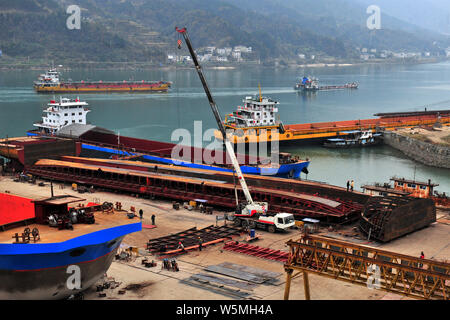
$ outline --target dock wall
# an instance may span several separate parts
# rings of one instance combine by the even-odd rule
[[[441,146],[404,136],[394,132],[385,131],[383,134],[384,142],[388,145],[399,150],[409,157],[417,161],[430,166],[444,168],[450,168],[450,148],[445,146]]]

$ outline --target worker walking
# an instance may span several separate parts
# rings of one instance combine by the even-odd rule
[[[354,180],[351,180],[351,190],[353,193],[354,187]]]
[[[201,238],[199,237],[198,236],[199,247],[199,251],[202,251],[202,244],[203,242]]]
[[[348,179],[347,181],[347,193],[349,190],[350,186],[350,182]]]
[[[141,208],[139,211],[139,215],[141,220],[143,219],[143,211]]]
[[[421,251],[420,259],[425,259],[424,253],[425,252]],[[421,263],[419,263],[419,267],[422,268],[423,266],[423,264]]]
[[[155,216],[153,213],[151,217],[152,225],[155,225]]]

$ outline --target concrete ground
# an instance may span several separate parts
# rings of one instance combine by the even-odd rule
[[[128,262],[114,261],[107,273],[108,277],[120,283],[118,289],[105,289],[106,297],[99,297],[95,286],[85,291],[85,299],[100,299],[199,300],[213,300],[242,299],[234,294],[217,289],[209,289],[205,287],[196,287],[181,282],[194,274],[205,273],[204,268],[208,266],[228,262],[279,273],[278,283],[272,285],[262,284],[253,289],[247,299],[284,299],[285,275],[282,263],[222,250],[223,243],[205,247],[201,252],[193,251],[176,258],[180,271],[174,272],[161,269],[161,262],[157,257],[149,255],[144,249],[148,240],[178,232],[194,227],[201,228],[216,224],[216,215],[224,215],[216,209],[212,215],[207,215],[194,210],[181,209],[177,211],[172,208],[172,203],[168,201],[142,199],[118,193],[102,192],[79,194],[67,185],[63,188],[57,182],[54,186],[55,195],[68,194],[77,196],[93,202],[121,202],[124,210],[129,210],[131,206],[144,211],[144,224],[151,224],[151,215],[156,214],[156,228],[146,229],[126,236],[123,242],[123,248],[134,246],[140,248],[140,255]],[[450,220],[448,212],[439,212],[437,222],[426,228],[386,244],[368,242],[359,234],[359,239],[348,235],[354,233],[351,226],[332,231],[321,229],[322,234],[382,248],[390,251],[417,256],[423,251],[426,257],[441,260],[450,260]],[[312,300],[331,299],[363,300],[384,299],[411,299],[390,293],[310,274],[309,279]],[[12,194],[32,198],[51,196],[48,182],[42,187],[28,183],[14,182],[11,177],[0,177],[0,192],[8,191]],[[290,239],[294,240],[300,238],[300,231],[292,229],[285,233],[272,234],[265,231],[257,231],[262,238],[251,244],[274,249],[287,250],[286,241]],[[290,295],[290,299],[304,299],[303,281],[301,276],[292,281]],[[157,267],[146,268],[141,265],[141,260],[146,254],[148,259],[157,261]],[[127,287],[125,294],[119,295],[119,290]],[[245,236],[233,238],[242,242]]]

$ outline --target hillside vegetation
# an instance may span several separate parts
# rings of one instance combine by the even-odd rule
[[[357,46],[393,50],[441,51],[449,45],[447,37],[401,21],[389,16],[383,16],[383,30],[369,31],[365,26],[366,17],[365,8],[357,0],[242,0],[78,0],[82,18],[80,30],[69,30],[66,26],[67,15],[66,8],[74,2],[67,0],[0,0],[0,48],[3,53],[2,59],[35,59],[53,60],[59,62],[128,62],[139,61],[157,64],[166,62],[166,53],[175,51],[177,36],[174,30],[175,25],[188,27],[191,38],[196,48],[213,45],[217,47],[243,45],[252,47],[255,54],[255,59],[270,61],[277,58],[294,59],[299,53],[314,54],[320,57],[332,57],[345,59],[358,58]]]

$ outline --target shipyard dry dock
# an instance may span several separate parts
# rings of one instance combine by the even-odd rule
[[[312,269],[319,261],[298,259],[311,256],[308,250],[292,254],[287,246],[304,246],[309,244],[295,241],[301,237],[303,231],[346,242],[349,249],[351,243],[378,248],[409,256],[411,262],[424,251],[425,257],[445,264],[450,256],[450,219],[448,211],[438,211],[430,201],[408,202],[392,200],[398,210],[388,205],[379,216],[367,215],[369,228],[359,224],[362,212],[368,213],[370,196],[359,192],[349,192],[344,188],[315,182],[260,176],[245,176],[254,200],[268,202],[270,212],[286,212],[294,214],[297,226],[284,232],[271,233],[264,230],[257,230],[254,239],[243,229],[237,231],[234,222],[225,220],[225,212],[228,216],[236,208],[235,189],[240,200],[244,198],[240,187],[236,185],[232,173],[147,163],[138,161],[85,158],[77,157],[80,144],[66,141],[62,153],[58,140],[51,146],[52,139],[24,139],[3,140],[4,151],[25,174],[0,177],[0,192],[30,198],[49,197],[52,192],[48,182],[52,180],[55,196],[82,193],[87,202],[99,203],[110,202],[119,209],[105,214],[124,216],[123,210],[132,213],[144,212],[142,231],[127,236],[106,277],[85,292],[86,299],[284,299],[305,299],[301,276],[285,277],[285,264],[289,262],[289,269],[308,268],[311,299],[401,299],[405,297],[400,289],[387,293],[347,284],[335,279],[327,279]],[[423,224],[413,230],[403,226],[399,217],[405,209],[404,205],[411,205],[418,216],[407,219],[423,218]],[[448,272],[431,270],[445,280],[433,288],[443,288],[444,296],[440,293],[426,298],[446,298]],[[351,258],[344,252],[332,255],[335,267],[348,266],[342,258]],[[405,281],[410,281],[411,273],[424,273],[415,266],[408,266]],[[401,227],[396,234],[385,225],[389,218]],[[162,258],[177,259],[172,267],[165,270]],[[39,141],[45,146],[46,159],[38,157]],[[186,241],[185,252],[175,246],[179,240]],[[204,247],[200,252],[196,237],[204,237]],[[325,248],[319,253],[325,257],[330,249]],[[314,219],[320,219],[322,224],[317,224]],[[390,241],[384,244],[375,240]],[[155,218],[154,226],[151,218],[153,214]],[[383,266],[391,263],[383,260]],[[421,292],[411,296],[419,297]],[[380,204],[387,201],[382,198]]]
[[[285,295],[286,278],[283,260],[272,260],[278,251],[288,253],[289,249],[286,244],[289,240],[298,240],[301,235],[300,230],[292,229],[284,233],[272,233],[256,230],[260,236],[259,240],[250,243],[246,242],[247,234],[233,236],[232,242],[238,241],[241,249],[230,250],[229,239],[204,247],[202,251],[193,249],[184,254],[174,255],[180,271],[170,271],[162,268],[162,263],[157,254],[150,254],[146,249],[147,243],[152,240],[177,234],[185,230],[195,228],[200,229],[216,224],[216,217],[222,217],[224,212],[214,209],[213,214],[205,214],[196,209],[188,210],[182,207],[178,210],[172,209],[172,202],[161,200],[151,200],[125,194],[106,192],[95,189],[95,192],[81,195],[88,202],[121,202],[123,211],[132,208],[144,210],[143,230],[126,236],[123,241],[122,251],[129,247],[139,248],[129,260],[114,260],[107,273],[107,278],[86,290],[84,298],[105,300],[126,299],[209,300],[254,299],[258,300],[283,299]],[[448,212],[438,210],[436,222],[425,228],[385,244],[381,244],[371,240],[349,227],[319,228],[315,234],[360,245],[367,245],[373,248],[396,252],[418,258],[423,250],[426,259],[441,261],[450,260],[450,218]],[[411,299],[414,298],[374,289],[309,273],[310,298],[314,300],[322,299],[375,300]],[[51,191],[48,181],[37,180],[35,184],[15,182],[12,176],[0,176],[0,191],[28,198],[48,197]],[[303,286],[304,278],[300,275],[290,281],[289,300],[305,299]],[[72,190],[70,184],[53,183],[55,195],[79,196],[78,192]],[[102,291],[104,295],[100,296],[96,286],[106,283],[115,284]],[[145,259],[156,262],[156,266],[147,268],[141,261]],[[118,211],[104,215],[110,219],[124,214]],[[156,217],[155,222],[156,227],[148,228],[153,213]],[[218,221],[218,225],[223,226],[225,221]],[[40,181],[46,185],[39,186]]]

